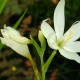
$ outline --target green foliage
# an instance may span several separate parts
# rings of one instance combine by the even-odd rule
[[[37,43],[32,37],[33,36],[30,36],[31,42],[36,49],[37,51],[39,56],[41,56],[42,52],[41,48],[40,47]]]
[[[6,15],[9,15],[10,13],[15,14],[19,14],[23,11],[22,10],[18,2],[18,0],[8,0],[8,2],[3,13]]]
[[[14,24],[13,28],[15,28],[16,29],[19,25],[23,18],[26,13],[27,9],[26,9],[22,15],[16,23]]]
[[[0,14],[1,14],[7,2],[7,0],[0,0]]]
[[[4,46],[0,41],[0,52]]]
[[[15,14],[20,14],[25,10],[28,5],[32,5],[36,0],[26,0],[28,1],[24,0],[8,0],[8,1],[3,13],[6,15]]]

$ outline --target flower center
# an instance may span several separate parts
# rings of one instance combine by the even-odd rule
[[[63,45],[63,40],[58,40],[57,42],[57,46],[61,48]]]

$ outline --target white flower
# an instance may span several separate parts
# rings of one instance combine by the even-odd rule
[[[41,25],[41,30],[44,36],[46,37],[49,47],[53,49],[59,50],[60,54],[69,59],[77,61],[79,64],[80,62],[80,56],[75,52],[80,52],[80,41],[76,41],[79,37],[80,39],[80,21],[75,22],[67,32],[63,35],[64,31],[65,20],[64,15],[64,11],[65,1],[64,0],[60,0],[60,1],[57,6],[54,13],[54,21],[53,19],[54,23],[55,32],[51,27],[46,21],[46,20],[43,21]]]
[[[4,29],[1,29],[1,34],[2,32],[3,37],[0,38],[2,43],[11,48],[15,51],[21,55],[25,57],[27,57],[27,56],[29,52],[29,50],[27,44],[29,41],[27,38],[21,36],[19,32],[16,30],[10,27],[6,27],[4,24]]]

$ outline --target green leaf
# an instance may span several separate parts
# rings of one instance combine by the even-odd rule
[[[23,18],[26,13],[27,10],[27,8],[19,19],[15,24],[15,25],[12,27],[16,29],[19,25]]]
[[[0,45],[0,52],[4,46],[1,42]]]
[[[12,27],[16,29],[19,25],[23,18],[26,13],[27,10],[27,8],[19,19],[15,24],[15,25]],[[0,52],[4,46],[1,42],[0,45]]]
[[[38,53],[39,57],[40,55],[41,57],[42,51],[40,47],[37,43],[32,37],[31,35],[30,38],[33,45],[36,49]]]
[[[1,14],[7,2],[7,0],[0,0],[0,14]]]

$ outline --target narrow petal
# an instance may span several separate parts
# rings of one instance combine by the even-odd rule
[[[13,36],[20,36],[20,35],[19,31],[18,31],[13,28],[8,26],[9,27],[4,27],[4,30],[10,31],[8,32],[15,35]]]
[[[7,32],[3,29],[1,29],[2,36],[6,38],[9,38],[9,36]]]
[[[53,22],[54,20],[54,25],[57,37],[59,39],[63,36],[64,30],[65,20],[64,15],[64,11],[65,1],[64,0],[60,0],[60,1],[57,6],[54,12],[54,18]]]
[[[80,52],[80,42],[78,41],[74,42],[69,42],[64,44],[63,48],[71,52]]]
[[[18,37],[10,36],[12,40],[13,40],[18,43],[23,44],[29,44],[30,42],[30,40],[28,38],[24,37],[20,36],[22,37]]]
[[[59,49],[60,54],[66,58],[71,60],[75,60],[76,62],[80,63],[80,57],[77,53],[73,52],[70,52],[64,49]]]
[[[16,52],[21,55],[25,57],[27,57],[27,55],[29,52],[28,46],[24,44],[19,44],[12,40],[4,38],[1,38],[1,42],[7,46],[11,48]]]
[[[48,37],[49,36],[54,35],[55,37],[55,33],[51,26],[46,22],[44,20],[41,25],[41,30],[43,34],[47,39]]]
[[[48,44],[50,48],[55,49],[56,49],[57,51],[58,47],[56,43],[56,38],[53,36],[49,36],[47,39]]]
[[[78,21],[74,23],[71,27],[64,35],[64,40],[69,41],[74,41],[78,39],[79,37],[80,39],[80,21]]]

